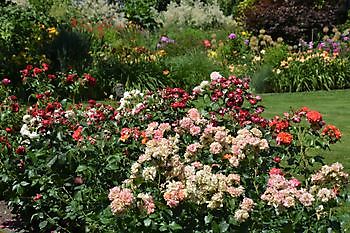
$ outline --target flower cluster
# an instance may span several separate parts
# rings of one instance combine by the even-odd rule
[[[287,208],[291,208],[295,206],[297,200],[304,206],[311,206],[315,199],[313,195],[304,189],[298,189],[302,183],[295,178],[290,179],[286,179],[280,169],[274,168],[276,169],[271,170],[267,188],[263,195],[262,194],[261,199],[265,201],[270,205],[274,206],[276,209]]]

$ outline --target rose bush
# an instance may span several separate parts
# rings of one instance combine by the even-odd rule
[[[43,98],[23,112],[12,96],[1,102],[1,111],[17,112],[17,127],[10,131],[5,124],[1,124],[0,137],[1,148],[0,187],[5,199],[21,217],[27,230],[45,232],[49,231],[68,232],[163,232],[215,232],[238,231],[261,232],[284,231],[290,229],[295,232],[325,231],[330,228],[339,232],[341,227],[335,211],[345,196],[343,187],[349,177],[340,164],[324,165],[322,157],[313,153],[313,149],[326,149],[341,138],[341,133],[335,126],[326,124],[319,112],[304,108],[268,120],[260,115],[265,110],[261,103],[261,97],[250,93],[249,79],[240,79],[234,76],[226,78],[213,71],[210,81],[204,81],[190,93],[180,88],[168,88],[144,92],[136,90],[125,92],[122,99],[109,105],[90,100],[87,105],[69,104],[58,99]]]

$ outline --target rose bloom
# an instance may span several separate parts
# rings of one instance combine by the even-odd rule
[[[221,144],[217,142],[213,142],[210,146],[210,152],[213,154],[219,154],[222,150],[222,146]]]
[[[289,133],[285,132],[281,132],[277,135],[276,140],[278,144],[290,145],[293,139],[293,136]]]
[[[310,123],[312,124],[317,123],[321,121],[322,121],[322,115],[317,111],[310,111],[306,113],[306,116],[309,122]]]
[[[323,135],[327,135],[332,138],[339,140],[340,139],[342,135],[339,129],[333,125],[328,125],[323,129],[322,134]]]
[[[188,112],[188,116],[189,116],[191,120],[195,121],[195,122],[200,120],[200,114],[196,108],[191,108]]]
[[[270,177],[272,175],[279,175],[283,176],[284,175],[281,169],[277,168],[271,168],[271,170],[269,172]]]

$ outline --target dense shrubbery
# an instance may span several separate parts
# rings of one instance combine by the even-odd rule
[[[325,149],[340,139],[342,133],[334,126],[325,124],[320,113],[306,108],[269,120],[260,116],[264,109],[260,103],[261,97],[253,95],[249,90],[249,80],[232,76],[225,78],[215,71],[209,81],[204,81],[190,94],[180,88],[167,88],[152,92],[131,91],[125,93],[119,103],[113,102],[108,106],[89,99],[88,105],[73,105],[51,95],[38,98],[37,102],[26,110],[20,107],[15,96],[5,96],[1,103],[1,138],[1,194],[21,217],[25,228],[32,231],[50,231],[135,232],[183,231],[216,232],[231,230],[259,232],[263,229],[280,231],[289,228],[298,231],[326,229],[330,227],[335,231],[340,230],[340,224],[335,215],[325,216],[343,198],[342,187],[348,176],[339,163],[323,167],[318,173],[313,170],[315,165],[323,163],[321,157],[308,151],[315,147]],[[10,95],[11,84],[2,85],[1,90]],[[329,183],[329,176],[338,178]],[[27,82],[35,84],[35,80],[28,78]]]
[[[283,1],[261,0],[262,1],[257,1],[250,7],[245,10],[245,21],[248,30],[254,31],[256,33],[261,29],[265,29],[269,35],[270,35],[275,39],[278,37],[284,37],[289,43],[297,44],[301,38],[307,41],[310,41],[318,37],[318,32],[319,34],[324,26],[333,26],[342,22],[345,22],[347,9],[346,8],[346,1],[301,1],[297,0],[289,1]]]

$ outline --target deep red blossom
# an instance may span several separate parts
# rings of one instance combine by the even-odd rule
[[[83,75],[89,86],[95,86],[96,84],[96,79],[89,74],[85,74]]]
[[[277,156],[273,158],[273,161],[277,163],[280,163],[281,162],[281,158]]]
[[[39,93],[41,94],[36,94],[36,98],[39,99],[43,99],[44,98],[44,94],[43,94]]]
[[[39,68],[35,67],[33,70],[33,75],[34,77],[43,72],[43,70]]]
[[[16,150],[16,154],[20,155],[24,155],[26,152],[26,148],[23,146],[18,146]]]
[[[12,95],[8,97],[11,101],[17,101],[18,98],[16,96]]]
[[[66,82],[69,84],[73,84],[74,83],[76,78],[77,78],[77,74],[68,74],[66,78]]]
[[[96,105],[96,101],[92,99],[88,100],[88,103],[90,107],[94,107]]]
[[[52,74],[48,74],[47,77],[51,80],[52,80],[56,79],[56,75]]]
[[[13,103],[11,106],[12,113],[13,112],[18,112],[20,107],[18,103]]]
[[[5,130],[7,133],[12,133],[12,128],[8,127],[6,127]]]

